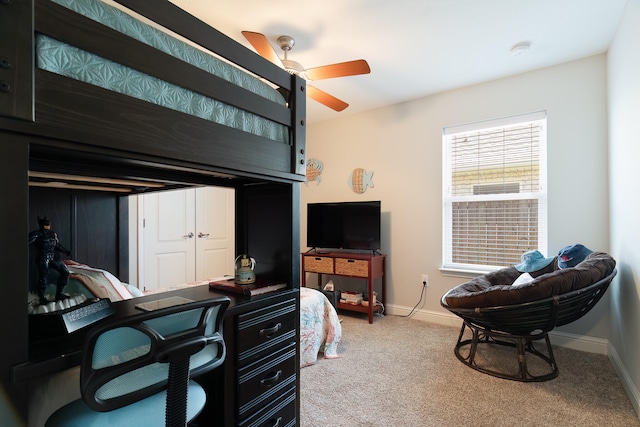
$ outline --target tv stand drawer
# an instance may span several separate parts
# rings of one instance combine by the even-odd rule
[[[340,275],[360,277],[368,277],[368,272],[369,260],[362,260],[343,258],[335,258],[335,274]]]
[[[310,256],[304,256],[304,268],[306,272],[330,274],[334,273],[334,257]]]

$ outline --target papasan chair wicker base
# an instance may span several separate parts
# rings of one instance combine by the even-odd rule
[[[469,322],[464,320],[454,352],[457,358],[466,365],[478,371],[500,378],[526,382],[545,381],[557,377],[559,372],[553,353],[550,341],[547,333],[532,335],[516,335],[478,327]],[[516,350],[517,371],[509,371],[502,365],[503,371],[482,362],[476,359],[479,347],[501,346]],[[528,362],[533,356],[547,368],[546,370],[537,367],[535,371],[531,372]],[[535,342],[543,340],[546,345],[546,354],[535,347]],[[468,340],[464,338],[467,327],[471,332],[472,336]]]
[[[449,291],[441,298],[441,305],[464,320],[454,351],[457,358],[466,365],[474,369],[496,377],[520,381],[545,381],[557,377],[559,373],[548,334],[554,327],[565,325],[579,319],[592,309],[604,294],[616,273],[614,259],[601,252],[588,257],[574,268],[552,271],[539,276],[523,290],[509,284],[520,274],[514,269],[508,268],[482,276]],[[527,302],[494,304],[485,307],[481,303],[503,298],[509,294],[534,295],[543,291],[547,287],[550,296]],[[517,359],[517,369],[491,360],[497,349],[512,351]],[[488,299],[491,293],[495,294]]]

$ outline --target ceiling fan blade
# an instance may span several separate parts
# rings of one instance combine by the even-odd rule
[[[313,86],[307,85],[307,95],[311,98],[318,102],[319,102],[332,109],[339,112],[346,108],[350,105],[333,96]]]
[[[370,73],[370,68],[366,60],[362,60],[357,60],[339,63],[307,69],[306,68],[305,73],[310,80],[318,80],[364,74]]]
[[[264,34],[254,32],[246,31],[242,31],[243,36],[247,39],[257,52],[260,55],[271,62],[283,68],[282,62],[281,60]]]

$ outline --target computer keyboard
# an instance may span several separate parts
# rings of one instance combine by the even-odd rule
[[[77,307],[75,307],[63,313],[62,316],[66,330],[70,333],[96,322],[105,318],[112,314],[114,312],[109,299],[101,299],[101,300]]]
[[[101,320],[113,314],[114,310],[109,299],[101,299],[97,300],[86,300],[83,302],[65,309],[29,315],[29,334],[31,338],[38,339],[46,337],[51,338],[58,336],[64,336]]]

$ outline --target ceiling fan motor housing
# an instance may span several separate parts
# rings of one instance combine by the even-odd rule
[[[291,74],[295,74],[307,80],[307,77],[305,73],[305,68],[299,63],[295,61],[288,59],[287,54],[293,47],[295,45],[295,41],[293,37],[285,35],[281,35],[283,36],[278,37],[277,42],[280,47],[284,53],[284,59],[282,59],[282,63],[286,71],[287,71]]]

